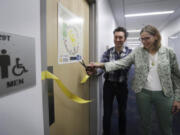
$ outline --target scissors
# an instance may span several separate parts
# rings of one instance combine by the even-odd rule
[[[86,71],[88,71],[92,70],[92,68],[87,66],[82,58],[82,61],[79,61],[81,65],[85,68]]]
[[[87,67],[83,59],[81,60],[83,61],[79,61],[82,66],[86,69]]]

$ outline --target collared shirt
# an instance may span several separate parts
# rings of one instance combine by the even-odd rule
[[[115,47],[113,47],[111,48],[104,52],[104,53],[102,57],[101,62],[105,63],[106,62],[114,61],[120,59],[121,59],[127,56],[132,50],[127,47],[123,47],[122,51],[119,54],[116,50],[115,52]],[[129,70],[129,68],[125,68],[127,69],[122,69],[114,71],[112,71],[108,73],[107,72],[104,74],[104,78],[107,80],[115,82],[126,82],[127,80],[127,74]]]

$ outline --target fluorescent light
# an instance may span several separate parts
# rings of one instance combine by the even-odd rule
[[[172,36],[168,38],[172,39],[177,39],[179,37],[177,36]]]
[[[135,29],[137,30],[127,30],[127,32],[132,33],[140,32],[140,29]]]
[[[174,13],[174,10],[170,10],[172,11],[168,11],[156,12],[152,12],[142,13],[130,14],[126,14],[125,17],[131,17],[144,16],[157,15],[166,14],[170,14]]]
[[[133,43],[131,44],[126,44],[129,46],[136,46],[141,45],[137,43]]]
[[[138,41],[127,41],[127,44],[140,44],[142,42]]]
[[[140,38],[138,37],[128,37],[127,40],[138,40]]]

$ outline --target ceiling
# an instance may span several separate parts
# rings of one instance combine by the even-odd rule
[[[144,26],[148,24],[150,24],[156,27],[160,30],[162,29],[169,23],[173,20],[180,16],[180,0],[109,0],[116,22],[119,26],[123,26],[127,28],[127,30],[141,29]],[[130,18],[125,18],[124,16],[125,14],[140,13],[152,12],[163,11],[167,11],[169,10],[173,10],[176,11],[172,14],[161,15],[149,16],[134,17]],[[129,33],[129,37],[139,37],[139,33]]]

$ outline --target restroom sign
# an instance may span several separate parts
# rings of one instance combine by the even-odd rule
[[[34,38],[18,35],[4,32],[0,32],[0,95],[8,94],[19,91],[20,90],[24,90],[35,85],[36,83],[35,63],[35,40]]]

